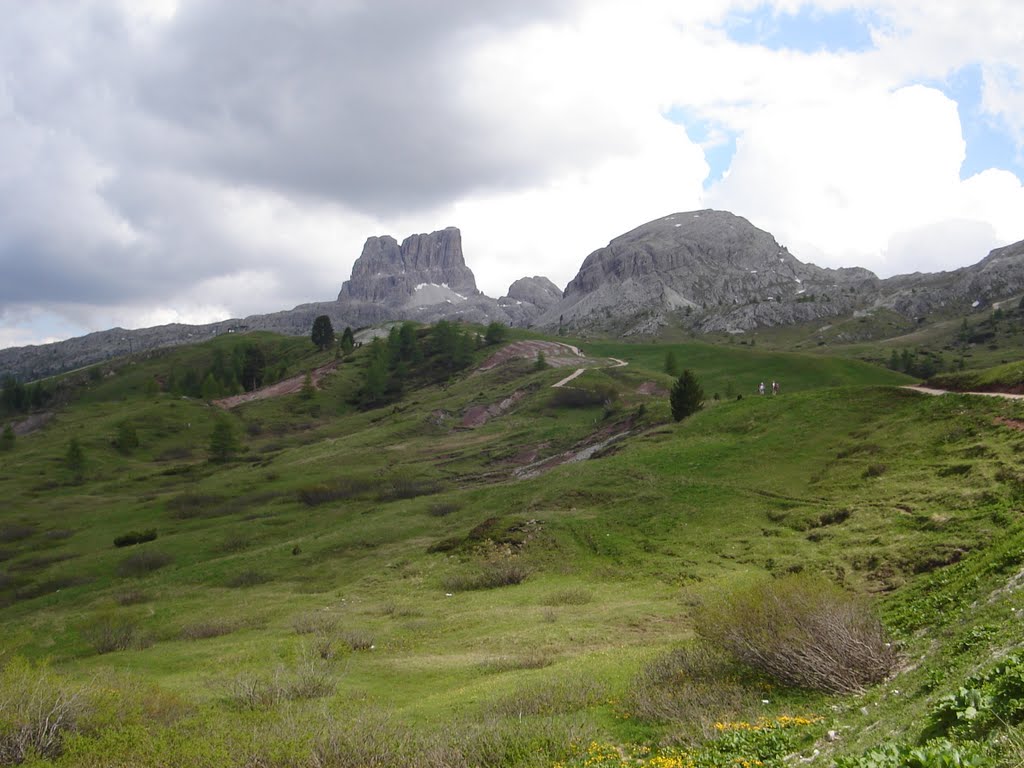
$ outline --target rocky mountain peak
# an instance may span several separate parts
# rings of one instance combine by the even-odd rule
[[[441,287],[463,296],[474,296],[478,294],[474,274],[465,264],[460,231],[455,226],[431,233],[411,235],[400,244],[389,235],[368,237],[361,254],[354,264],[350,280],[344,283],[338,297],[338,301],[360,301],[398,305],[405,305],[419,288],[427,286]]]
[[[512,301],[531,304],[542,309],[546,309],[560,301],[563,293],[548,277],[538,276],[520,278],[511,284],[508,290],[506,298]]]

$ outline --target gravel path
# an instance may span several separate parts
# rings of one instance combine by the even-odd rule
[[[960,392],[938,389],[915,385],[908,385],[901,388],[935,396],[947,394],[958,394],[995,397],[1014,400],[1024,399],[1024,394],[993,392]]]

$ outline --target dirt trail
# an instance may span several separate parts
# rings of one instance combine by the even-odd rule
[[[916,385],[908,385],[901,388],[935,396],[947,394],[957,394],[995,397],[1013,400],[1024,399],[1024,394],[1007,393],[997,392],[980,392],[976,391],[962,392],[932,388]]]
[[[300,392],[305,379],[305,374],[300,374],[254,391],[212,401],[213,404],[221,408],[228,410],[244,403]],[[318,389],[322,378],[337,368],[339,364],[336,360],[311,371],[311,375],[313,386]]]

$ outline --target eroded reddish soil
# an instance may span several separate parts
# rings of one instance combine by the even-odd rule
[[[253,391],[213,401],[213,405],[228,410],[244,403],[300,392],[306,375],[302,374]],[[333,361],[310,372],[314,388],[319,389],[320,383],[323,377],[334,370],[338,365],[338,361]]]

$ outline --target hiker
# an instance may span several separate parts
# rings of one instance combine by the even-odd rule
[[[779,393],[779,385],[777,381],[773,380],[771,386],[773,395],[778,395]]]
[[[765,385],[763,381],[759,384],[758,388],[758,392],[761,396],[765,394]]]

